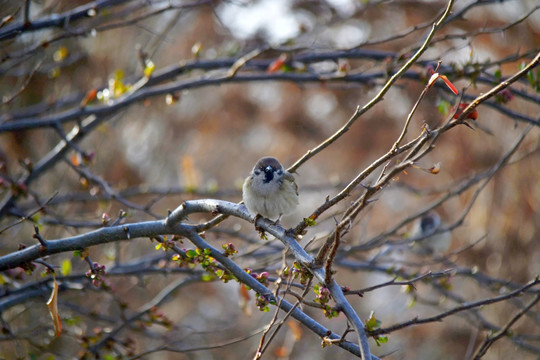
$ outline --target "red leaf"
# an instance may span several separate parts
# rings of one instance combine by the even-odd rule
[[[445,75],[441,75],[440,77],[450,89],[454,94],[455,95],[457,95],[459,92],[457,88],[451,83]]]
[[[287,61],[288,60],[288,56],[285,54],[281,54],[278,58],[268,65],[267,72],[270,73],[278,71]]]
[[[455,119],[459,118],[465,108],[466,109],[469,105],[469,103],[460,103],[454,116],[452,117]],[[478,117],[478,112],[475,108],[474,110],[467,114],[465,118],[468,119],[476,120]]]

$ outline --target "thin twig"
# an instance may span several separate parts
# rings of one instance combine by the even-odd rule
[[[479,348],[473,358],[473,360],[478,360],[482,358],[487,352],[490,347],[498,340],[502,338],[507,335],[510,329],[517,320],[518,320],[540,301],[540,294],[538,294],[528,305],[523,308],[507,322],[507,324],[497,332],[492,335],[488,336]]]
[[[430,317],[422,318],[417,318],[384,328],[377,329],[370,332],[370,335],[379,335],[391,333],[391,332],[416,325],[434,322],[438,322],[451,315],[468,310],[477,308],[482,306],[499,302],[516,297],[520,296],[527,290],[539,284],[540,284],[540,279],[534,279],[523,286],[506,294],[488,298],[481,300],[462,304],[444,312]]]

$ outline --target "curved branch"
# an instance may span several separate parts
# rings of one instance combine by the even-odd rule
[[[267,219],[262,218],[258,218],[256,225],[282,241],[298,262],[308,269],[317,279],[320,283],[325,283],[326,277],[325,270],[320,267],[313,267],[314,259],[300,245],[295,238],[288,235],[286,230]],[[360,346],[362,358],[367,359],[370,355],[369,346],[363,323],[358,316],[346,298],[340,286],[339,286],[335,280],[326,285],[331,293],[334,300],[339,309],[342,310],[352,324],[356,332]],[[225,213],[224,211],[229,209],[231,203],[226,203],[222,201],[213,200],[209,201],[189,201],[184,203],[171,213],[165,222],[170,226],[185,218],[190,214],[196,212]],[[246,220],[252,221],[255,219],[247,210],[244,205],[231,204],[234,205],[232,211],[227,211],[226,215],[232,215],[244,218]],[[192,230],[188,237],[193,241],[196,241],[202,244],[203,240],[197,233]],[[230,260],[219,253],[217,260],[226,265],[222,260],[229,262]]]

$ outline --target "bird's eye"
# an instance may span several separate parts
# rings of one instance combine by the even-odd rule
[[[260,171],[259,170],[255,170],[254,173],[254,174],[258,176],[259,174],[260,176]]]
[[[282,175],[283,173],[283,172],[280,168],[277,172],[278,175]]]

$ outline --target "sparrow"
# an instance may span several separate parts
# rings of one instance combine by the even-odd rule
[[[243,184],[243,201],[249,211],[253,215],[258,215],[272,220],[277,219],[278,222],[282,215],[286,215],[294,211],[299,203],[298,198],[298,189],[293,175],[285,170],[278,160],[273,157],[263,157],[257,161],[250,174],[245,180]]]
[[[451,236],[447,231],[443,232],[437,232],[443,225],[439,214],[434,211],[431,211],[420,217],[415,223],[411,231],[410,236],[411,239],[415,239],[411,245],[411,251],[419,255],[439,255],[447,251],[450,246],[451,240]]]
[[[403,254],[406,259],[408,254],[415,254],[418,256],[423,256],[430,255],[439,256],[447,251],[451,244],[451,234],[447,231],[439,231],[444,226],[439,214],[434,211],[430,211],[416,219],[407,238],[407,244],[387,244],[376,254],[369,259],[372,264],[379,259],[393,254],[395,258],[403,260]]]

